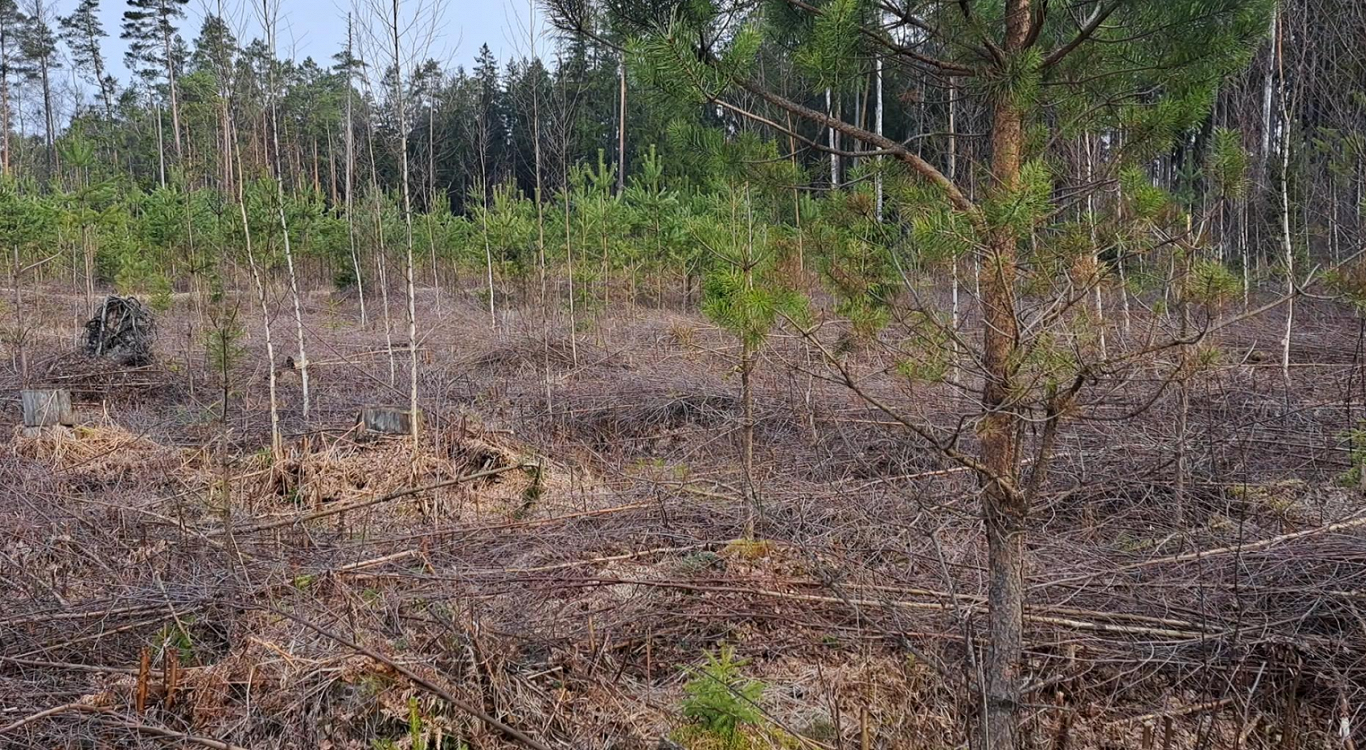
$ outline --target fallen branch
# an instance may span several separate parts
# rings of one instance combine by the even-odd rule
[[[29,724],[51,716],[70,711],[106,712],[108,709],[81,702],[73,702],[43,710],[25,717],[8,725],[0,728],[0,736],[11,733]]]
[[[508,737],[534,750],[550,750],[547,746],[523,732],[503,722],[480,709],[454,696],[444,689],[420,676],[406,667],[379,653],[362,645],[351,641],[299,616],[267,606],[266,610],[304,626],[343,646],[383,664],[407,678],[412,684],[441,699]]]
[[[1196,704],[1114,720],[1106,723],[1106,726],[1113,726],[1144,722],[1163,718],[1183,716],[1220,708],[1229,705],[1233,702],[1233,697]]]
[[[1039,583],[1033,588],[1040,588],[1083,581],[1106,575],[1110,575],[1160,565],[1192,562],[1233,553],[1239,554],[1266,549],[1283,543],[1321,534],[1338,532],[1355,528],[1366,527],[1366,514],[1354,518],[1304,530],[1285,534],[1250,543],[1233,545],[1206,550],[1201,550],[1142,561],[1074,577]]]
[[[231,530],[234,535],[248,534],[287,527],[322,518],[376,505],[397,499],[505,473],[513,470],[526,468],[532,464],[518,464],[485,470],[430,484],[408,488],[372,498],[333,506],[320,510],[287,518]],[[225,535],[229,530],[225,529],[214,532],[215,536]]]
[[[84,619],[103,618],[132,614],[144,614],[158,610],[160,605],[136,605],[118,608],[49,613],[35,613],[14,616],[0,620],[0,626],[9,626],[42,622],[49,622]]]
[[[689,590],[702,593],[741,594],[795,601],[890,609],[910,609],[952,611],[954,605],[935,601],[918,602],[912,601],[851,598],[825,595],[805,594],[731,586],[712,586],[670,581],[619,578],[607,579],[600,578],[567,584],[590,586],[623,584]],[[1207,637],[1211,634],[1195,631],[1097,622],[1026,613],[1023,618],[1028,622],[1056,625],[1081,630],[1184,639]],[[969,605],[968,610],[982,610],[981,605]]]
[[[42,668],[95,673],[136,675],[140,670],[134,667],[118,667],[38,660],[13,657],[0,656],[0,660],[19,665]]]
[[[237,745],[211,738],[175,731],[167,728],[151,725],[128,722],[122,722],[119,726],[147,735],[199,745],[217,750],[248,750],[242,746]]]

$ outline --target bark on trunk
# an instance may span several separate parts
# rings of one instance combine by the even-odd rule
[[[1026,501],[1017,489],[1019,458],[1019,416],[1011,406],[1018,332],[1014,303],[1017,240],[1009,228],[990,228],[986,260],[979,271],[983,305],[983,428],[981,436],[981,460],[989,475],[983,495],[983,516],[988,548],[988,646],[984,664],[985,702],[980,746],[989,750],[1014,750],[1018,745],[1018,718],[1022,670]],[[992,172],[997,190],[1010,191],[1018,187],[1022,156],[1024,118],[1021,109],[1005,97],[995,105],[992,132]],[[1007,6],[1005,54],[1016,54],[1025,47],[1031,15],[1030,0],[1011,0]]]

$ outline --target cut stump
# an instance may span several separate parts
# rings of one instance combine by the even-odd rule
[[[391,407],[371,406],[362,408],[357,417],[356,423],[362,436],[397,435],[407,435],[411,433],[412,427],[412,418],[408,410]],[[418,417],[420,421],[420,411]]]
[[[22,390],[20,394],[21,398],[23,425],[27,434],[32,434],[44,427],[59,426],[69,426],[74,424],[70,392],[65,389],[51,389],[49,390]]]

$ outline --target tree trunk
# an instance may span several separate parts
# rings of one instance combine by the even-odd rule
[[[396,367],[392,339],[392,322],[390,312],[389,287],[387,271],[387,249],[385,239],[382,214],[384,197],[380,189],[377,174],[377,165],[374,149],[374,134],[371,130],[367,143],[370,160],[371,192],[374,197],[375,205],[374,215],[376,238],[375,256],[377,269],[377,281],[381,295],[382,315],[385,333],[386,351],[389,367],[389,380],[391,388],[396,385]]]
[[[834,189],[839,186],[839,156],[834,152],[837,147],[837,134],[835,129],[832,127],[828,129],[828,146],[831,151],[830,157],[831,161],[831,188]],[[831,118],[835,118],[836,116],[833,106],[831,89],[827,88],[825,92],[825,96],[827,113]]]
[[[566,258],[566,270],[568,290],[568,300],[569,332],[571,351],[571,360],[576,368],[578,364],[577,347],[575,284],[575,271],[572,239],[569,172],[568,165],[568,138],[566,134],[561,154],[561,168],[564,197],[564,227]]]
[[[619,107],[618,140],[618,163],[617,190],[618,194],[622,194],[625,188],[626,168],[626,136],[627,114],[627,86],[624,53],[619,64]]]
[[[177,81],[173,61],[173,52],[172,41],[167,30],[163,26],[163,47],[165,56],[167,77],[173,125],[173,140],[178,158],[183,156],[180,128],[177,87]],[[274,49],[272,43],[272,58]]]
[[[1028,506],[1017,488],[1019,457],[1019,417],[1011,403],[1018,342],[1018,323],[1015,311],[1016,239],[1010,227],[989,227],[987,257],[979,273],[982,292],[984,385],[982,395],[981,461],[988,474],[982,502],[988,549],[988,643],[985,664],[985,701],[981,745],[986,750],[1016,750],[1022,678],[1025,543]],[[1018,189],[1024,136],[1024,116],[1020,108],[1005,97],[996,103],[991,134],[992,157],[991,170],[996,190],[1006,192]],[[1031,17],[1030,0],[1008,0],[1004,48],[1007,55],[1019,54],[1025,48]]]
[[[962,378],[960,341],[958,337],[961,321],[959,257],[955,254],[951,259],[951,332],[952,384],[961,384]],[[956,182],[957,178],[956,98],[956,79],[951,76],[948,80],[947,122],[947,152],[946,175],[949,180]]]
[[[1263,82],[1261,123],[1262,127],[1261,149],[1259,155],[1259,164],[1258,175],[1259,179],[1264,176],[1269,160],[1269,155],[1271,146],[1273,101],[1273,86],[1275,78],[1277,56],[1275,47],[1279,22],[1279,3],[1273,12],[1271,20],[1270,37],[1273,47],[1268,56],[1266,74]]]
[[[405,108],[402,103],[402,62],[400,44],[399,0],[392,0],[392,38],[395,72],[395,97],[398,102],[401,163],[401,176],[405,230],[406,252],[405,274],[407,301],[407,317],[410,369],[410,382],[411,436],[415,458],[419,447],[418,390],[418,379],[416,346],[417,342],[415,316],[414,255],[409,166],[407,150],[408,142]]]
[[[1288,386],[1290,382],[1290,363],[1296,288],[1295,260],[1291,229],[1289,182],[1291,131],[1290,108],[1284,66],[1283,37],[1281,25],[1277,23],[1275,40],[1277,68],[1279,72],[1279,95],[1281,106],[1281,164],[1280,177],[1281,239],[1287,285],[1287,296],[1285,322],[1282,340],[1282,354],[1281,363],[1283,380]]]
[[[875,133],[879,136],[883,136],[883,59],[879,56],[876,61],[875,68],[876,105],[875,124]],[[882,175],[880,169],[875,176],[875,213],[877,222],[881,223],[883,219],[883,204],[884,200]],[[884,157],[879,154],[875,159],[880,168]]]
[[[43,98],[45,126],[45,137],[48,153],[48,161],[51,172],[50,177],[55,179],[58,169],[58,157],[55,145],[55,134],[56,126],[53,111],[53,105],[49,74],[49,65],[46,57],[38,60]]]
[[[162,188],[166,188],[165,147],[163,133],[163,128],[161,112],[158,106],[154,106],[153,111],[155,119],[157,142],[158,159],[159,177],[159,183]]]
[[[268,80],[268,102],[271,144],[274,150],[273,169],[276,186],[277,215],[282,235],[282,243],[294,313],[298,353],[296,364],[300,373],[302,405],[302,414],[305,420],[310,416],[310,382],[302,316],[302,306],[285,209],[285,199],[280,151],[280,144],[274,75],[273,70]],[[268,47],[273,58],[275,47],[275,21],[268,0],[263,0],[263,22],[268,40]],[[173,109],[173,126],[177,131],[177,155],[180,151],[177,116]],[[175,85],[172,77],[171,91],[173,107],[175,106]],[[168,64],[168,71],[174,70]]]
[[[0,145],[3,149],[3,155],[0,161],[0,168],[5,176],[10,175],[11,153],[10,143],[11,115],[9,76],[10,63],[9,52],[9,29],[4,29],[0,34]]]
[[[543,200],[543,173],[539,92],[540,80],[533,77],[531,85],[533,159],[534,175],[534,197],[536,208],[537,234],[537,258],[540,286],[540,300],[543,348],[544,383],[547,414],[553,416],[553,397],[551,371],[550,314],[547,297],[548,291],[545,232],[545,214]],[[536,50],[536,36],[534,22],[536,10],[535,3],[531,0],[528,10],[528,39],[530,48],[534,55]],[[534,70],[540,70],[539,64]]]
[[[277,381],[271,323],[272,317],[263,275],[254,255],[249,221],[244,192],[245,175],[242,168],[241,151],[236,139],[229,106],[225,106],[225,120],[231,152],[229,156],[229,171],[232,166],[232,159],[235,155],[238,174],[235,179],[229,174],[229,180],[237,185],[236,197],[243,228],[244,245],[262,316],[264,339],[267,355],[268,389],[271,430],[272,459],[277,461],[282,458],[283,451],[277,393]]]
[[[357,244],[354,217],[353,183],[355,152],[352,83],[352,68],[353,62],[351,17],[348,13],[347,62],[346,86],[347,86],[344,184],[348,237],[351,259],[359,303],[360,322],[363,328],[368,326],[362,271]]]

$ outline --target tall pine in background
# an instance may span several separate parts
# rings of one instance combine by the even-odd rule
[[[180,111],[177,87],[177,68],[180,62],[177,58],[178,32],[177,22],[183,19],[189,0],[128,0],[128,8],[123,15],[121,38],[128,42],[128,51],[125,58],[127,65],[149,80],[159,73],[163,75],[172,118],[172,139],[177,157],[182,156],[182,142],[180,124]]]
[[[99,0],[81,0],[71,14],[60,18],[61,37],[71,51],[72,60],[82,79],[96,88],[103,108],[104,118],[113,121],[113,101],[118,82],[107,71],[101,46],[107,35],[98,16]]]

